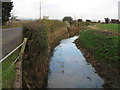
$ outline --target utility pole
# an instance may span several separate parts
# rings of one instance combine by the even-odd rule
[[[40,3],[40,20],[41,18],[41,1]]]

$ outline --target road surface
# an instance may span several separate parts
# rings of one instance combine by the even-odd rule
[[[0,44],[2,43],[2,58],[3,57],[9,53],[11,51],[22,42],[22,28],[11,28],[7,29],[3,29],[2,32],[2,42],[1,41]]]

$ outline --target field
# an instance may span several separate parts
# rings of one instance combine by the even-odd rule
[[[11,25],[9,25],[7,24],[2,26],[3,30],[5,28],[14,28],[21,27],[25,24],[32,22],[33,21],[14,21],[14,23],[13,21]]]
[[[117,26],[120,26],[120,24],[99,24],[97,25],[96,26],[96,27],[102,30],[107,30],[115,32],[118,32],[119,27]]]

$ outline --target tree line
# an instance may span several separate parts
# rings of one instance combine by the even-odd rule
[[[118,19],[111,19],[111,20],[108,18],[104,18],[106,24],[113,23],[119,24],[120,22]],[[63,19],[63,21],[68,21],[70,24],[73,20],[74,19],[70,16],[65,16]],[[81,19],[76,20],[79,22],[83,22],[83,20]],[[91,20],[87,19],[86,22],[93,22]],[[98,24],[99,23],[102,21],[98,20]]]

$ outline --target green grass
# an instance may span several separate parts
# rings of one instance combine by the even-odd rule
[[[118,32],[118,26],[120,26],[120,24],[98,24],[97,27],[102,30],[109,30],[114,32]]]
[[[5,60],[2,62],[2,88],[12,88],[15,77],[16,68],[16,64],[14,64],[9,70],[9,68],[14,61],[18,56],[19,55],[19,51],[17,51],[15,52]]]
[[[101,60],[106,62],[109,63],[116,61],[120,60],[119,59],[118,54],[118,46],[119,42],[118,44],[118,39],[120,39],[120,36],[107,36],[97,32],[100,32],[96,30],[94,30],[87,28],[88,29],[84,32],[81,32],[81,34],[78,40],[85,48],[89,50],[93,50],[94,53],[97,60]]]

